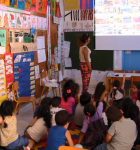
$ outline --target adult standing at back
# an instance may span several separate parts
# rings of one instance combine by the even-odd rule
[[[78,46],[80,47],[79,50],[79,55],[80,63],[81,73],[83,86],[82,93],[88,90],[89,86],[91,73],[92,69],[91,64],[91,59],[90,57],[91,51],[87,46],[90,42],[90,36],[87,34],[83,34],[78,40]]]

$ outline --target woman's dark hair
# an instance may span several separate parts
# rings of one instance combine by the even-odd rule
[[[50,113],[50,106],[46,105],[41,105],[38,111],[37,117],[39,118],[43,118],[44,122],[45,122],[45,126],[48,128],[52,127],[51,126],[51,119],[52,117]]]
[[[82,93],[82,95],[80,97],[80,103],[83,107],[84,106],[89,103],[90,103],[91,99],[91,95],[87,92],[86,92]]]
[[[84,114],[87,116],[92,117],[96,112],[96,111],[95,107],[91,104],[87,104],[86,106],[85,104],[84,110]]]
[[[134,84],[139,91],[140,89],[140,83],[134,82],[133,86]]]
[[[105,90],[106,88],[106,87],[104,83],[105,82],[99,82],[96,87],[95,90],[95,92],[93,96],[94,100],[95,101],[99,101],[101,96]]]
[[[112,96],[114,100],[115,98],[116,92],[119,88],[120,86],[120,82],[117,80],[116,79],[113,83],[113,87],[117,88],[115,89],[113,89],[112,95],[111,98]]]
[[[140,131],[140,123],[139,114],[139,110],[138,106],[137,106],[134,104],[133,104],[129,106],[128,110],[128,114],[129,118],[135,122],[137,127],[137,130]]]
[[[63,126],[68,122],[69,118],[69,114],[66,110],[62,110],[58,112],[57,112],[55,116],[55,120],[57,125],[62,126]]]
[[[51,97],[46,97],[41,100],[41,105],[45,105],[46,104],[50,106],[51,104]]]
[[[78,88],[79,90],[79,85],[77,83],[73,83],[71,86],[72,91],[72,95],[75,99],[75,96],[77,92]]]
[[[83,34],[82,36],[78,38],[78,46],[80,47],[84,44],[85,44],[89,37],[90,37],[89,34]]]
[[[63,89],[63,97],[65,101],[66,103],[67,101],[67,99],[72,96],[72,92],[71,88],[67,87],[68,88]]]
[[[106,109],[107,103],[104,101],[103,102],[103,113]],[[96,109],[98,106],[100,101],[97,101],[96,104]]]
[[[127,97],[123,99],[125,100],[122,101],[122,108],[121,108],[123,112],[123,114],[125,118],[129,118],[128,113],[128,108],[132,105],[134,104],[131,98]]]
[[[67,81],[66,82],[64,85],[63,89],[68,88],[66,87],[71,87],[72,84],[75,83],[74,80],[71,79]]]
[[[3,101],[0,107],[0,114],[3,120],[5,120],[5,117],[8,116],[12,116],[13,115],[14,109],[12,101],[8,100],[4,100],[6,101]],[[7,125],[4,121],[4,129],[5,127],[6,129]]]

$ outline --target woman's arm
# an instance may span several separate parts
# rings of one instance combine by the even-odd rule
[[[83,53],[85,61],[87,65],[90,72],[92,71],[91,66],[88,59],[88,51],[87,47],[84,47],[83,49]]]
[[[71,136],[70,132],[67,130],[65,135],[68,143],[70,147],[74,147],[74,146]]]
[[[124,90],[125,80],[126,74],[124,72],[123,77],[123,82],[121,88],[122,89]]]
[[[85,133],[82,132],[81,131],[78,139],[77,144],[81,144],[82,139],[83,140]]]

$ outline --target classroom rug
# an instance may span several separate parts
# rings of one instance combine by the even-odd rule
[[[68,128],[69,132],[70,131],[74,144],[76,144],[77,141],[80,133],[81,128],[77,127],[74,123],[73,121],[73,117],[71,117],[70,120],[70,124]],[[42,141],[42,142],[37,143],[33,148],[32,150],[45,150],[47,143],[46,141]]]

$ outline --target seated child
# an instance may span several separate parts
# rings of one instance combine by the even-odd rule
[[[70,79],[67,81],[66,82],[64,85],[63,89],[70,87],[71,87],[72,84],[75,83],[74,80]]]
[[[34,143],[32,142],[33,141],[24,137],[20,137],[22,136],[18,135],[17,130],[17,121],[16,117],[14,113],[14,109],[12,101],[8,100],[4,101],[3,101],[0,107],[0,146],[2,146],[9,150],[12,150],[19,147],[24,146],[28,146],[27,150],[28,149],[31,149]],[[26,147],[25,148],[26,150]]]
[[[69,146],[73,147],[74,146],[69,130],[67,130],[67,129],[69,125],[68,118],[69,120],[69,115],[67,111],[66,110],[62,110],[58,112],[57,112],[55,117],[55,121],[57,125],[50,128],[48,136],[47,145],[46,150],[58,150],[60,146],[65,146],[66,141],[68,142]]]
[[[92,97],[93,99],[93,103],[96,108],[96,102],[100,100],[100,98],[105,90],[106,90],[106,87],[104,82],[99,82],[96,87],[95,90],[95,91]],[[106,100],[105,101],[106,96],[105,95],[104,100],[105,102]]]
[[[77,126],[81,126],[82,127],[83,126],[84,116],[84,106],[89,103],[91,102],[91,97],[89,93],[88,92],[84,92],[80,97],[80,103],[77,105],[74,117],[74,122]]]
[[[50,107],[47,105],[42,105],[39,109],[37,116],[30,124],[25,133],[25,136],[30,139],[35,143],[35,142],[39,142],[42,139],[47,139],[48,131],[51,126],[51,120]],[[37,117],[37,121],[36,119]]]
[[[88,127],[90,123],[91,122],[95,121],[101,118],[103,118],[103,114],[102,116],[103,110],[103,104],[104,98],[107,93],[106,88],[105,90],[102,94],[100,98],[100,101],[98,106],[96,110],[95,107],[91,104],[87,104],[84,109],[84,113],[87,117],[88,115],[88,118],[85,118],[83,124],[83,128],[82,126],[81,132],[79,136],[77,144],[80,144],[84,137],[88,129]]]
[[[132,94],[133,92],[132,99],[134,103],[135,104],[138,99],[138,93],[140,90],[140,83],[134,83],[132,89]]]
[[[51,106],[51,97],[46,97],[41,100],[41,105],[47,104],[49,106]],[[33,117],[34,119],[37,115],[38,111],[40,107],[40,104],[39,106],[37,106]]]
[[[52,104],[52,108],[51,106],[50,112],[52,116],[52,126],[55,126],[56,124],[55,120],[55,116],[58,111],[63,110],[64,109],[60,108],[59,107],[61,103],[61,98],[56,96],[57,97],[52,98],[51,102]]]
[[[129,118],[126,119],[122,114],[122,113],[118,108],[114,106],[110,106],[107,110],[106,112],[107,118],[111,120],[113,122],[111,126],[108,131],[107,135],[106,136],[106,143],[100,145],[95,148],[95,150],[131,150],[132,147],[137,136],[137,130],[135,122]]]
[[[102,112],[104,122],[107,127],[108,125],[108,121],[105,113],[107,105],[107,104],[104,100],[103,103],[103,114]],[[99,103],[99,101],[97,101],[96,104],[96,109],[98,107]]]
[[[137,105],[140,111],[140,90],[137,95],[138,99],[136,101],[136,105]]]
[[[63,97],[61,99],[61,103],[60,107],[66,110],[67,112],[68,110],[69,115],[72,115],[73,114],[72,109],[73,108],[75,104],[75,100],[72,96],[72,92],[71,88],[65,88],[63,91],[63,96],[62,94]]]
[[[111,101],[112,101],[114,106],[121,108],[123,97],[124,99],[124,90],[125,78],[126,74],[124,72],[123,78],[123,82],[120,89],[120,81],[116,80],[113,82],[113,90],[111,94],[111,99],[112,97]]]
[[[71,86],[71,88],[73,92],[72,91],[73,95],[74,99],[75,97],[75,104],[81,103],[80,102],[80,96],[79,91],[80,93],[80,88],[78,84],[77,83],[73,83]]]

